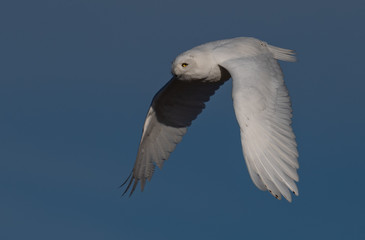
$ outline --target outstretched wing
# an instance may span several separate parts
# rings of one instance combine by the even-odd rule
[[[269,49],[275,52],[272,53],[268,51],[254,56],[244,57],[226,61],[220,64],[231,74],[233,81],[233,88],[232,93],[235,112],[241,131],[241,139],[244,157],[251,177],[256,186],[262,190],[267,190],[279,200],[282,194],[290,203],[291,199],[290,191],[298,196],[298,190],[294,181],[298,181],[298,177],[297,170],[299,167],[297,159],[298,157],[297,146],[291,125],[292,110],[288,92],[283,80],[283,75],[280,67],[277,61],[274,57],[285,60],[293,60],[292,52],[278,48],[274,49],[271,45]]]
[[[156,164],[161,169],[165,160],[167,160],[170,154],[181,140],[187,129],[202,111],[205,107],[205,104],[214,93],[227,79],[223,79],[217,82],[208,82],[203,80],[185,81],[180,80],[174,77],[154,96],[152,103],[150,107],[144,124],[142,136],[133,171],[129,177],[122,185],[126,184],[129,181],[126,189],[123,194],[125,194],[132,185],[130,196],[135,189],[140,180],[142,192],[145,185],[146,179],[151,180],[154,170]]]

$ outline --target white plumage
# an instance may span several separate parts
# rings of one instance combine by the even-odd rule
[[[172,64],[172,71],[173,77],[154,97],[146,118],[136,161],[132,173],[125,183],[129,182],[124,193],[132,186],[131,195],[140,180],[142,192],[146,181],[150,180],[153,174],[155,165],[161,168],[164,162],[180,141],[193,120],[201,113],[210,97],[226,81],[231,77],[233,81],[232,95],[234,108],[240,128],[243,153],[250,175],[255,185],[262,190],[267,190],[276,198],[281,199],[281,194],[291,203],[291,192],[298,196],[298,191],[295,181],[299,180],[297,170],[299,168],[297,147],[294,134],[291,127],[292,110],[289,95],[283,79],[283,75],[277,60],[290,61],[296,61],[293,51],[272,46],[260,40],[242,37],[207,43],[196,47],[179,55]]]

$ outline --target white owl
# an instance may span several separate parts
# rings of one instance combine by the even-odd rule
[[[134,191],[140,180],[142,192],[146,182],[151,179],[156,165],[161,168],[164,162],[182,139],[188,128],[205,107],[205,103],[223,83],[232,78],[233,84],[232,94],[235,113],[240,129],[243,153],[250,176],[257,187],[262,190],[267,190],[275,197],[281,200],[281,194],[291,203],[291,192],[298,196],[298,190],[295,183],[298,179],[297,169],[299,168],[297,146],[291,124],[292,110],[287,88],[284,83],[282,72],[277,60],[290,61],[295,61],[294,51],[272,46],[258,39],[243,37],[211,42],[198,46],[179,55],[172,64],[172,78],[154,97],[146,118],[138,152],[133,171],[123,185],[129,182],[124,193],[132,186],[130,194]]]

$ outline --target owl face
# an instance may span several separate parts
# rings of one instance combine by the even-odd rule
[[[192,53],[188,51],[188,52],[183,53],[177,57],[174,61],[172,65],[172,69],[171,70],[173,75],[175,75],[178,79],[183,80],[205,80],[210,79],[216,75],[214,68],[219,68],[217,64],[213,60],[209,54],[204,54],[196,51]]]

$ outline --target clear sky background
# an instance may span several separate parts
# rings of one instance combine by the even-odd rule
[[[365,13],[365,1],[216,1],[124,1],[63,0],[31,1],[1,0],[0,6],[0,239],[170,239],[365,239],[365,126],[365,66]],[[129,174],[133,166],[147,109],[153,96],[170,78],[170,65],[176,55],[195,46],[206,42],[241,36],[252,36],[284,48],[296,49],[299,62],[281,64],[291,96],[294,116],[293,127],[298,140],[300,168],[299,197],[295,197],[292,203],[277,200],[267,193],[257,189],[250,179],[242,156],[238,125],[234,115],[231,97],[231,82],[226,83],[213,97],[165,165],[163,171],[157,171],[143,193],[138,190],[131,198],[121,198],[120,184]]]

